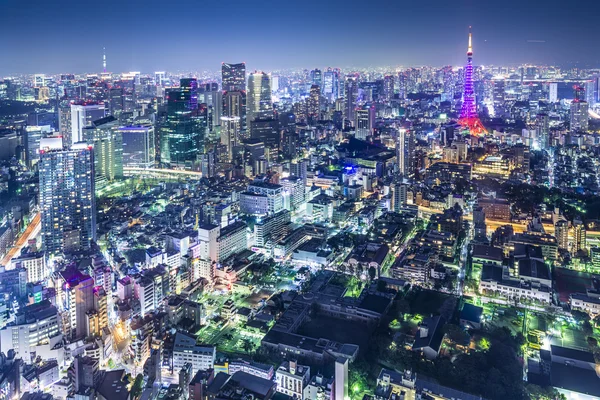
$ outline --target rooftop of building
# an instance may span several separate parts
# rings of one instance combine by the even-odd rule
[[[497,247],[479,244],[475,244],[473,247],[473,252],[472,254],[473,258],[479,258],[502,262],[503,258],[503,253],[502,249]]]
[[[518,261],[519,275],[521,277],[526,277],[547,280],[551,280],[551,274],[549,266],[542,261],[535,259],[523,259]]]
[[[413,344],[412,349],[415,350],[423,349],[428,347],[436,351],[439,351],[445,333],[443,328],[446,322],[444,318],[440,316],[435,316],[433,317],[427,318],[422,321]],[[427,335],[421,338],[420,332],[424,327],[428,330]]]
[[[125,370],[114,370],[112,371],[106,371],[103,375],[97,389],[98,392],[103,398],[113,400],[129,400],[129,392],[127,388],[127,383],[123,381],[125,376]]]

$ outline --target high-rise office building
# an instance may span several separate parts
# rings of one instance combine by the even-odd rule
[[[536,118],[536,135],[540,149],[545,149],[550,148],[552,144],[550,139],[549,116],[546,114],[538,114]]]
[[[339,96],[339,74],[335,69],[329,68],[323,73],[323,80],[322,91],[325,97],[332,101],[336,100]]]
[[[118,87],[113,88],[109,89],[109,111],[111,115],[118,117],[120,113],[124,110],[124,92],[122,88]]]
[[[322,87],[322,81],[323,77],[322,72],[320,69],[313,69],[310,74],[312,83],[312,85],[316,85],[320,87]]]
[[[361,108],[356,110],[355,133],[355,137],[361,140],[365,140],[368,136],[372,136],[374,131],[375,121],[375,105],[371,103],[370,104],[366,104]]]
[[[196,78],[181,78],[180,81],[180,89],[183,93],[183,95],[186,99],[187,103],[187,109],[194,110],[198,108],[198,84]]]
[[[555,82],[550,82],[548,85],[548,92],[549,92],[548,96],[549,102],[554,103],[558,102],[558,84]]]
[[[232,64],[228,63],[222,63],[222,87],[223,91],[246,91],[246,70],[245,63]]]
[[[391,197],[390,211],[395,212],[399,212],[403,206],[407,204],[407,193],[408,185],[404,183],[400,182],[393,182],[390,187]]]
[[[167,119],[161,130],[161,163],[182,168],[192,169],[197,166],[199,153],[201,155],[206,128],[206,106],[199,107],[198,103],[197,84],[195,79],[182,79],[180,89],[172,89],[167,92]]]
[[[122,145],[123,167],[146,168],[150,168],[154,167],[156,154],[155,133],[154,125],[146,124],[148,125],[138,125],[121,127],[119,128],[122,138]]]
[[[86,143],[93,145],[94,153],[94,165],[96,184],[97,189],[101,189],[101,183],[113,181],[117,178],[123,178],[122,135],[118,126],[118,122],[112,115],[98,120],[94,121],[90,127],[84,128],[83,135]]]
[[[234,159],[234,150],[238,145],[240,141],[240,117],[236,116],[230,117],[224,115],[221,119],[221,143],[225,148],[227,161],[230,162]]]
[[[580,131],[585,133],[588,129],[589,123],[589,104],[585,101],[576,99],[572,101],[570,108],[570,130],[574,132]]]
[[[383,84],[383,96],[386,101],[390,101],[393,98],[394,94],[394,76],[392,75],[387,75],[384,77]]]
[[[312,124],[316,123],[320,118],[320,98],[321,94],[319,85],[313,84],[310,89],[310,93],[307,99],[307,113],[308,123]]]
[[[257,139],[264,143],[265,148],[268,149],[267,154],[270,154],[269,158],[273,158],[279,150],[281,139],[279,129],[279,120],[271,117],[266,118],[257,118],[251,122],[250,126],[251,136],[252,139]]]
[[[60,141],[55,145],[57,139],[51,139],[46,146],[46,140],[42,138],[40,154],[39,175],[39,199],[41,214],[41,226],[42,246],[48,256],[62,253],[66,251],[89,248],[96,235],[95,185],[94,172],[94,156],[92,147],[85,144],[75,144],[68,150],[63,150]]]
[[[271,92],[270,77],[269,75],[263,72],[256,72],[249,75],[248,84],[248,91],[247,114],[248,126],[254,120],[258,118],[273,118],[273,108]]]
[[[245,91],[224,91],[222,97],[222,117],[231,118],[239,118],[239,123],[238,134],[241,138],[245,138],[247,136],[247,108],[246,104],[247,98]],[[220,124],[223,130],[222,119]]]
[[[356,104],[358,97],[358,79],[354,76],[348,76],[345,81],[344,104],[344,118],[351,124],[355,124],[355,114]]]
[[[592,105],[596,102],[595,83],[597,83],[593,80],[589,80],[584,82],[584,99],[588,104],[592,104]]]
[[[210,83],[199,86],[198,91],[198,102],[206,104],[208,115],[208,131],[213,132],[216,127],[220,125],[220,119],[223,114],[222,107],[223,107],[222,94],[216,82]]]
[[[167,80],[165,71],[159,71],[154,73],[155,75],[155,84],[158,86],[164,86]]]
[[[79,142],[85,141],[83,134],[84,128],[91,126],[93,121],[95,121],[105,117],[105,107],[103,103],[84,102],[86,103],[81,103],[71,104],[71,133],[70,142],[64,144],[67,147]]]
[[[413,134],[405,129],[401,128],[398,133],[397,152],[398,165],[399,169],[399,173],[406,177],[412,177],[414,173],[414,155],[415,139]]]
[[[33,168],[35,164],[39,161],[40,142],[43,137],[52,133],[52,128],[49,126],[26,126],[24,132],[24,136],[23,140],[25,149],[25,158],[26,164],[28,168]]]

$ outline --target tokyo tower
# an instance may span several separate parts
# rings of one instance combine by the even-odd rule
[[[464,89],[462,99],[462,106],[459,121],[459,123],[463,128],[468,129],[471,135],[482,135],[487,133],[480,120],[477,114],[476,109],[474,89],[473,78],[473,67],[472,58],[473,54],[472,45],[472,35],[469,30],[469,36],[467,56],[467,64],[465,68],[464,81]]]

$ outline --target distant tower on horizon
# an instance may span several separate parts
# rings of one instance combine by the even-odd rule
[[[106,56],[105,47],[103,47],[103,73],[106,73],[107,72],[106,67]]]
[[[473,55],[471,26],[469,27],[469,35],[467,55],[467,64],[465,68],[463,93],[462,100],[462,104],[459,122],[464,128],[469,130],[472,135],[481,135],[487,133],[481,122],[477,114],[475,100],[473,77],[473,66],[472,59]]]

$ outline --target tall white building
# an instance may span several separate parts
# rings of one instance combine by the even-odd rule
[[[105,107],[103,103],[82,103],[80,104],[71,104],[71,143],[67,143],[67,146],[80,142],[85,141],[85,138],[83,133],[83,129],[92,125],[92,122],[105,117]]]
[[[580,131],[585,132],[588,130],[589,122],[589,114],[588,116],[589,104],[585,101],[575,100],[571,103],[570,110],[570,128],[572,132]]]
[[[44,281],[49,277],[51,272],[49,268],[47,268],[45,256],[43,252],[36,252],[23,254],[20,257],[12,259],[12,269],[23,268],[27,271],[27,283],[36,283]]]
[[[554,103],[558,102],[558,84],[555,82],[551,82],[548,87],[549,91],[549,102]]]
[[[220,235],[220,227],[216,225],[208,224],[201,224],[198,229],[198,234],[199,250],[198,257],[202,260],[216,262],[218,259],[218,239]]]
[[[241,127],[240,122],[240,117],[236,116],[222,116],[221,119],[221,136],[220,138],[221,144],[226,147],[227,161],[232,161],[234,155],[233,153],[236,146],[238,146],[240,138],[240,131]]]
[[[349,398],[348,393],[348,359],[341,357],[336,360],[335,365],[335,385],[334,396],[332,400],[346,400]]]
[[[410,177],[413,173],[413,169],[414,163],[413,164],[414,152],[414,135],[405,129],[401,128],[398,133],[397,152],[397,156],[399,171],[402,175],[406,177]]]

